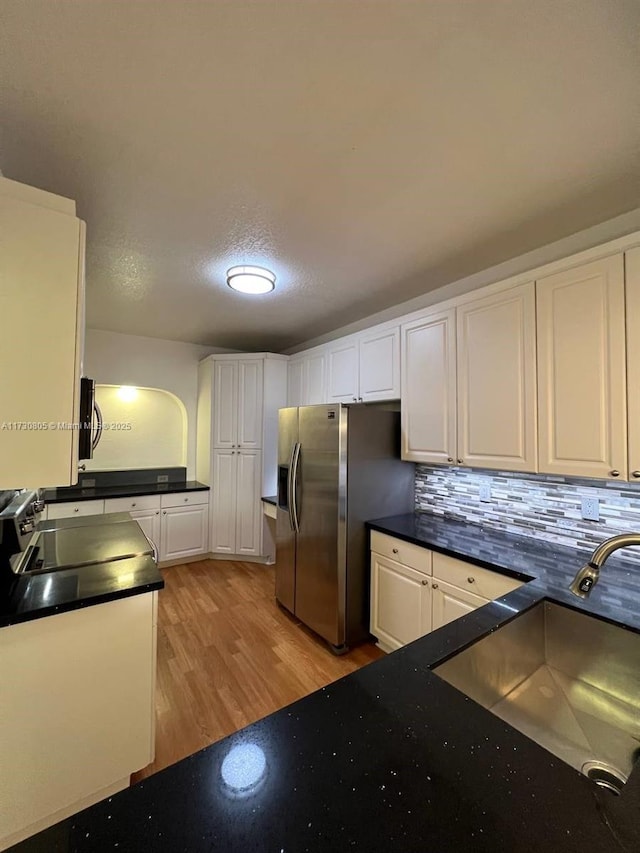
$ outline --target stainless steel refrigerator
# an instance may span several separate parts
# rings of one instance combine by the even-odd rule
[[[276,597],[280,604],[327,641],[337,654],[369,634],[369,566],[368,543],[364,522],[371,519],[414,510],[414,465],[400,460],[400,415],[384,405],[363,405],[349,406],[337,404],[280,409],[279,413],[277,526],[276,531]]]

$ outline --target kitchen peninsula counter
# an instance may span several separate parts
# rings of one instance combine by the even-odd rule
[[[608,564],[589,602],[582,603],[562,587],[585,555],[533,542],[526,548],[520,537],[507,538],[469,525],[398,517],[373,522],[371,527],[408,540],[532,580],[493,602],[240,731],[123,792],[64,821],[15,847],[21,853],[98,853],[113,851],[166,853],[212,851],[348,851],[422,853],[426,850],[523,853],[636,851],[640,849],[640,773],[637,765],[619,798],[602,789],[439,678],[431,669],[443,660],[547,597],[640,628],[636,603],[631,606],[632,572],[621,560]]]

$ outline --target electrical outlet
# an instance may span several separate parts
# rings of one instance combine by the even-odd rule
[[[489,483],[484,483],[479,486],[479,498],[481,502],[491,502],[491,487]]]
[[[599,521],[599,499],[595,497],[583,497],[581,501],[581,514],[583,519],[586,520]]]

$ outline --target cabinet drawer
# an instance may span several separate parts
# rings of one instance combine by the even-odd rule
[[[175,493],[161,496],[161,508],[184,506],[202,505],[208,503],[209,499],[208,491],[196,491],[198,492]]]
[[[146,495],[140,496],[105,500],[105,513],[120,512],[129,512],[145,510],[159,509],[161,505],[161,500],[160,495]]]
[[[446,555],[433,553],[433,575],[441,580],[486,599],[494,600],[521,586],[523,582]]]
[[[104,513],[104,500],[86,500],[88,501],[68,502],[56,504],[49,504],[47,508],[47,519],[57,519],[78,516],[86,516]]]
[[[406,542],[376,531],[371,531],[371,550],[394,561],[413,568],[425,574],[432,575],[432,567],[431,550]]]

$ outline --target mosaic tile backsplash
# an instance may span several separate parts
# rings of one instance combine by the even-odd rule
[[[591,550],[605,539],[622,532],[640,532],[640,484],[606,483],[600,480],[571,478],[436,466],[416,465],[415,496],[417,510],[483,525],[488,528],[540,539],[570,547]],[[600,521],[584,521],[581,516],[582,497],[596,497],[599,501]],[[640,549],[628,548],[617,552],[627,562],[640,563]],[[491,497],[487,503],[480,500],[481,487],[489,488]]]

